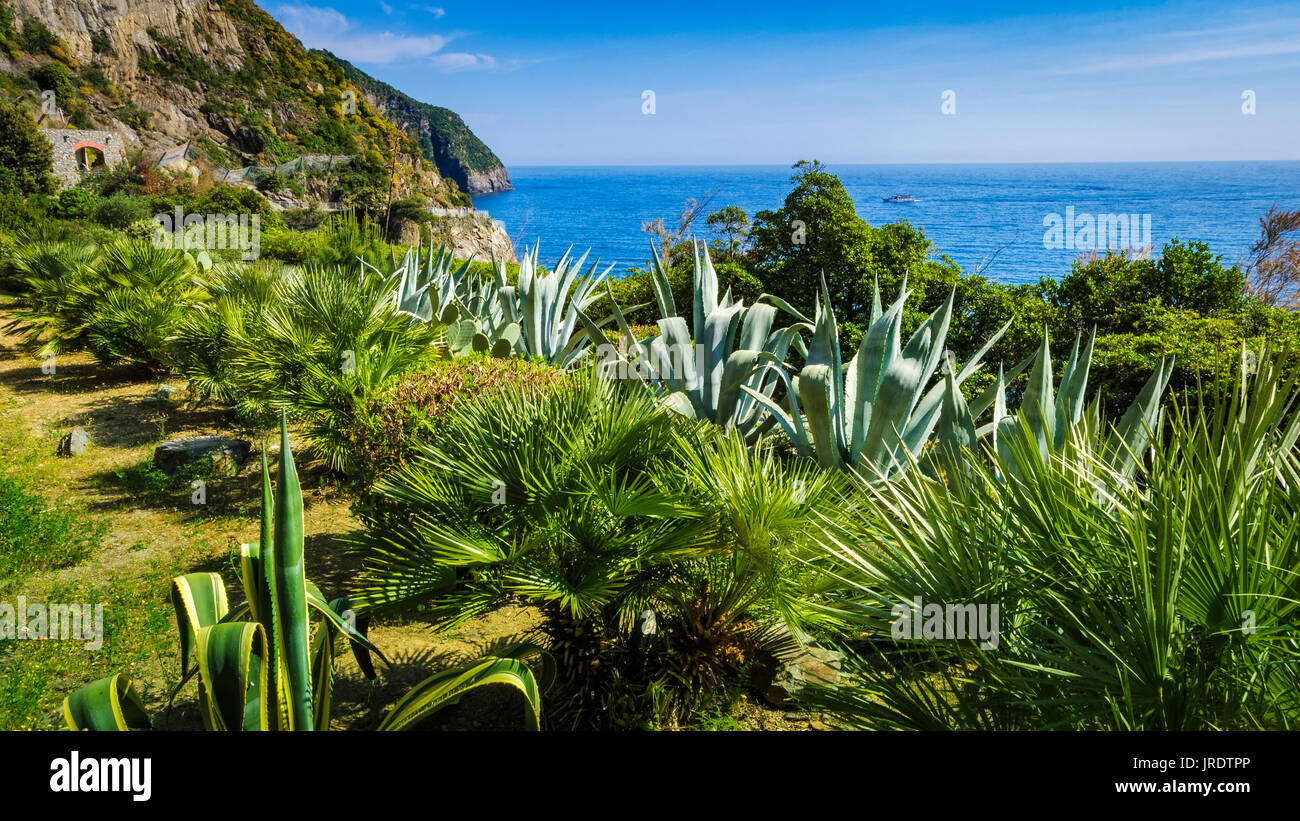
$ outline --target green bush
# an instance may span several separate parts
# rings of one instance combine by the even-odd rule
[[[55,180],[52,175],[53,163],[52,147],[41,132],[28,109],[21,102],[0,100],[0,193],[37,194],[50,194],[56,190]]]
[[[50,198],[40,195],[26,195],[16,192],[0,191],[0,229],[16,232],[30,229],[44,221],[49,214]]]
[[[49,52],[58,42],[58,38],[38,19],[29,17],[24,20],[20,41],[24,50],[30,54],[43,54]]]
[[[100,201],[95,210],[94,215],[95,221],[109,228],[124,229],[141,220],[150,219],[152,215],[152,210],[145,201],[139,198],[124,194],[115,194]]]
[[[316,232],[304,232],[289,230],[276,230],[272,231],[263,231],[260,249],[262,258],[278,260],[298,265],[304,264],[318,256],[325,247],[327,239],[323,234]]]
[[[88,219],[95,213],[100,201],[98,196],[93,192],[80,187],[66,189],[60,192],[54,204],[53,211],[55,217],[68,220],[79,220]]]
[[[1224,267],[1221,256],[1211,254],[1206,243],[1194,241],[1185,245],[1175,239],[1163,247],[1158,257],[1138,259],[1123,254],[1107,253],[1104,257],[1074,264],[1072,271],[1055,284],[1043,283],[1044,291],[1078,328],[1095,327],[1104,332],[1130,332],[1148,302],[1167,308],[1214,316],[1236,311],[1243,306],[1244,273],[1236,266]]]
[[[472,356],[439,361],[405,375],[373,399],[363,413],[358,415],[348,436],[354,476],[366,486],[377,476],[404,464],[414,456],[418,445],[437,435],[449,412],[459,404],[502,390],[507,384],[542,387],[559,383],[564,378],[560,372],[548,366],[518,359],[501,359],[484,356]]]
[[[66,108],[72,104],[76,96],[76,90],[71,80],[70,72],[67,66],[57,61],[48,61],[37,66],[29,71],[29,75],[39,86],[43,90],[53,91],[59,106]]]

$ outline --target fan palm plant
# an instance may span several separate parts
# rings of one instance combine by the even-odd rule
[[[627,630],[644,607],[650,583],[663,575],[670,559],[708,543],[715,523],[658,481],[655,466],[670,456],[675,417],[642,394],[624,395],[617,386],[587,373],[573,385],[542,389],[509,387],[481,401],[455,408],[437,439],[422,446],[419,459],[378,482],[375,490],[401,512],[373,525],[358,541],[368,554],[367,575],[357,586],[357,601],[367,609],[404,608],[423,602],[438,626],[453,626],[515,595],[537,604],[545,614],[544,629],[564,683],[552,714],[578,723],[598,717],[611,684],[618,632]]]
[[[1043,455],[1031,425],[1021,425],[1009,434],[989,467],[976,460],[939,481],[914,470],[890,483],[862,483],[872,503],[858,507],[859,523],[841,530],[826,527],[822,545],[843,595],[835,616],[854,621],[874,635],[872,651],[853,660],[849,685],[808,691],[808,700],[854,726],[885,728],[1025,729],[1032,728],[1175,729],[1294,728],[1300,720],[1300,632],[1300,518],[1297,394],[1295,375],[1278,372],[1276,357],[1260,354],[1261,366],[1213,409],[1178,405],[1152,438],[1150,464],[1118,464],[1108,456],[1114,437],[1085,418],[1071,433],[1070,447]],[[1000,608],[999,633],[993,647],[969,640],[889,639],[898,616],[917,600],[938,606],[978,604]]]
[[[252,420],[264,419],[283,408],[295,415],[312,412],[311,446],[339,469],[346,459],[339,437],[354,413],[373,391],[395,377],[444,354],[443,326],[426,324],[399,311],[392,303],[391,281],[376,270],[364,267],[359,274],[336,267],[310,267],[284,270],[277,279],[272,298],[263,304],[256,290],[250,293],[248,306],[229,309],[224,330],[227,348],[224,358],[239,411]]]
[[[76,346],[84,341],[84,312],[71,310],[80,296],[78,285],[94,275],[91,265],[96,255],[95,249],[90,244],[62,241],[38,241],[19,244],[11,257],[5,261],[5,279],[19,296],[15,318],[7,327],[21,332],[24,346],[42,356]]]
[[[23,305],[10,326],[22,334],[26,345],[42,356],[85,345],[104,363],[124,360],[156,368],[167,365],[166,339],[183,316],[205,298],[200,270],[191,255],[182,251],[158,248],[146,240],[122,240],[104,246],[90,262],[86,251],[72,246],[37,246],[18,262],[28,271],[22,280],[26,293],[20,298]]]

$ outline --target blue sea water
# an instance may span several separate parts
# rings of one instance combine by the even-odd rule
[[[990,278],[1009,283],[1035,281],[1041,276],[1061,277],[1081,254],[1078,248],[1046,248],[1044,220],[1051,213],[1064,218],[1071,205],[1077,220],[1088,214],[1150,214],[1150,238],[1157,251],[1171,238],[1203,240],[1229,264],[1243,259],[1258,234],[1260,217],[1274,204],[1289,209],[1300,208],[1300,162],[1207,162],[1203,163],[1137,163],[933,165],[828,165],[828,170],[841,178],[861,217],[873,226],[904,219],[923,229],[936,256],[947,255],[967,272],[978,270]],[[475,206],[503,222],[517,248],[540,239],[542,262],[551,263],[571,244],[621,271],[649,259],[649,235],[641,231],[642,222],[662,217],[673,226],[685,200],[713,195],[709,213],[729,204],[739,205],[752,217],[756,211],[779,208],[791,188],[791,168],[781,166],[520,167],[509,168],[515,190],[473,198]],[[902,193],[913,195],[918,202],[906,204],[883,203],[883,198]],[[702,220],[694,228],[698,236],[706,230]]]

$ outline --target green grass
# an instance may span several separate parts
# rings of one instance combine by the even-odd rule
[[[172,609],[167,596],[170,577],[184,569],[169,561],[155,563],[148,573],[132,578],[115,578],[104,584],[82,582],[55,587],[39,597],[40,603],[66,603],[103,604],[103,645],[94,651],[86,649],[83,642],[72,640],[42,640],[0,641],[0,731],[54,729],[63,727],[58,709],[64,694],[89,681],[122,670],[137,683],[145,700],[164,699],[179,680],[179,668]]]
[[[179,680],[179,658],[169,591],[172,577],[198,569],[222,569],[202,565],[214,547],[213,540],[197,526],[183,527],[176,549],[146,566],[121,575],[77,573],[72,581],[61,583],[43,571],[86,564],[110,531],[110,517],[92,514],[81,501],[48,499],[41,490],[51,478],[48,454],[55,440],[50,436],[31,437],[20,426],[6,425],[0,444],[6,454],[5,472],[0,477],[0,601],[16,608],[18,596],[23,596],[28,604],[103,604],[103,646],[88,651],[81,640],[0,640],[0,731],[58,729],[63,725],[58,709],[65,694],[90,681],[121,670],[136,681],[143,698],[154,703],[163,701]],[[173,478],[143,467],[122,480],[137,493],[146,496],[176,485],[188,492],[193,477],[185,472]],[[138,541],[122,549],[135,554],[149,546]],[[13,406],[6,406],[4,418],[12,418]],[[211,466],[200,463],[197,471],[211,471]]]
[[[86,560],[102,540],[107,530],[107,523],[90,518],[69,506],[48,502],[22,479],[16,476],[0,476],[0,578],[17,580],[38,569],[54,569],[74,566]]]

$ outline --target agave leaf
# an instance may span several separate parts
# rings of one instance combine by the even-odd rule
[[[1029,381],[1022,400],[1021,411],[1026,424],[1035,437],[1041,457],[1045,459],[1055,439],[1055,404],[1053,396],[1053,385],[1050,342],[1046,329],[1044,329],[1043,340],[1029,377]]]
[[[122,731],[151,729],[151,724],[142,701],[130,680],[119,673],[110,677],[102,678],[83,686],[66,697],[62,703],[62,712],[66,726],[71,730]]]
[[[526,663],[515,658],[488,657],[469,665],[448,670],[430,677],[414,687],[394,707],[377,728],[382,731],[411,729],[438,710],[459,700],[462,695],[478,687],[496,684],[504,684],[518,689],[527,702],[524,717],[527,729],[540,729],[540,695],[538,685]]]
[[[199,631],[203,628],[219,623],[228,611],[227,593],[220,574],[208,572],[188,574],[174,578],[171,589],[171,598],[176,617],[177,626],[181,644],[181,672],[184,676],[191,666]]]
[[[246,622],[219,624],[202,628],[199,632],[197,650],[200,684],[206,696],[203,700],[205,726],[212,730],[267,730],[269,725],[267,707],[262,695],[267,692],[266,636],[260,624]]]
[[[303,513],[301,491],[289,443],[286,415],[282,414],[279,477],[275,494],[274,559],[270,574],[273,604],[276,615],[274,644],[277,661],[284,676],[282,687],[287,693],[287,711],[290,730],[311,730],[313,726],[307,593],[304,565]]]
[[[1160,363],[1114,429],[1104,451],[1103,460],[1117,471],[1126,476],[1131,475],[1136,466],[1136,460],[1146,448],[1159,417],[1161,401],[1173,371],[1174,358],[1163,358]]]

